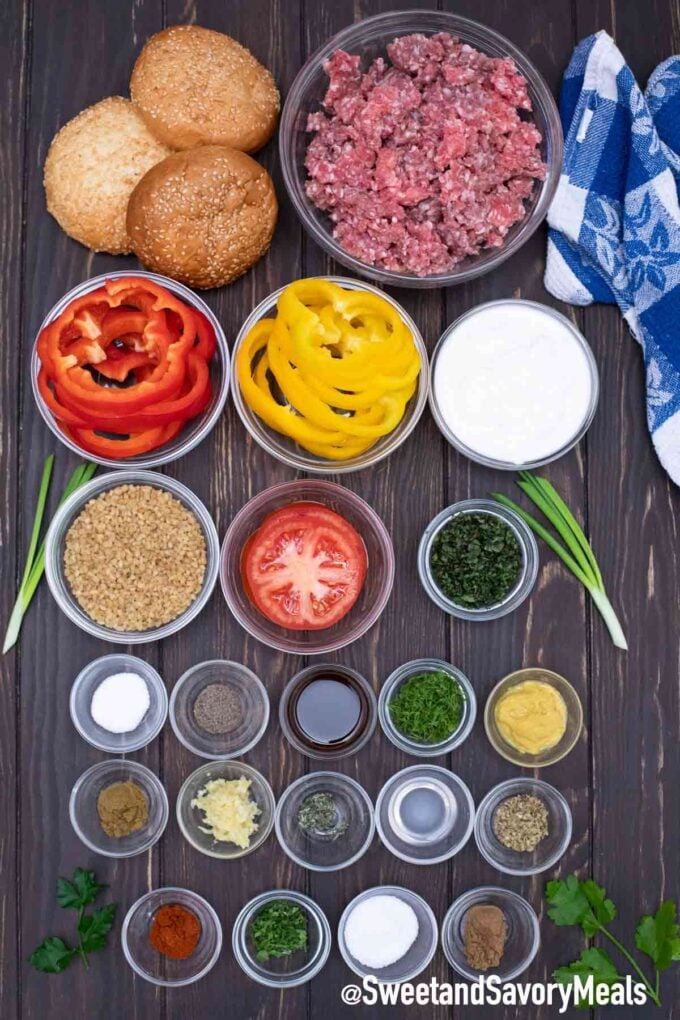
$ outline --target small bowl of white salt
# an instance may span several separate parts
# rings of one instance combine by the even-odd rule
[[[361,978],[372,975],[381,982],[393,984],[411,981],[429,965],[436,950],[438,939],[437,921],[430,907],[423,898],[407,888],[396,886],[381,886],[366,890],[353,899],[344,910],[338,926],[338,944],[342,957],[350,969]]]
[[[74,726],[86,742],[103,751],[113,754],[125,754],[143,748],[157,736],[166,721],[168,710],[168,698],[165,686],[158,672],[142,659],[121,652],[96,659],[83,668],[74,681],[70,696],[70,713]]]

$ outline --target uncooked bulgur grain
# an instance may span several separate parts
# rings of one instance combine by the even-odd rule
[[[207,561],[205,537],[196,516],[170,493],[148,485],[120,485],[90,500],[68,530],[65,541],[64,572],[73,594],[83,610],[98,624],[120,631],[142,631],[157,627],[177,618],[194,600],[202,587]]]

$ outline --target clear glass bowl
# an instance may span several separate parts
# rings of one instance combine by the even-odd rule
[[[472,889],[455,900],[446,915],[442,924],[441,936],[442,946],[447,959],[452,967],[465,978],[474,981],[483,976],[495,976],[504,982],[513,980],[526,970],[537,954],[540,944],[540,932],[538,919],[531,905],[515,892],[492,886],[486,886]],[[507,938],[503,955],[499,966],[482,972],[472,968],[467,961],[464,949],[465,916],[471,907],[482,904],[497,906],[505,915],[507,926]]]
[[[86,770],[75,783],[70,795],[69,812],[71,823],[79,839],[91,850],[104,856],[115,858],[127,858],[143,853],[157,843],[166,827],[169,814],[167,795],[159,779],[148,768],[136,762],[114,759],[98,763]],[[132,781],[141,788],[146,797],[148,805],[148,821],[142,828],[126,836],[118,837],[108,836],[102,828],[97,811],[97,801],[100,793],[114,783]]]
[[[279,704],[279,721],[285,736],[292,746],[302,754],[310,758],[328,761],[341,759],[356,753],[368,743],[374,733],[377,723],[377,701],[372,687],[363,676],[349,667],[338,664],[320,664],[309,666],[294,675],[285,686]],[[291,728],[287,712],[289,702],[301,686],[311,677],[317,675],[322,678],[327,674],[333,676],[342,675],[359,688],[363,695],[366,717],[364,725],[359,727],[359,723],[351,741],[347,741],[346,745],[341,747],[328,746],[327,750],[305,741]]]
[[[76,626],[100,639],[119,644],[141,644],[159,640],[180,630],[193,620],[205,606],[211,595],[216,582],[219,566],[219,541],[215,526],[205,506],[192,491],[178,481],[155,472],[136,470],[127,470],[98,475],[77,490],[59,507],[52,520],[46,537],[45,572],[48,586],[60,609]],[[66,536],[72,524],[90,500],[113,488],[131,484],[148,485],[169,493],[194,514],[202,529],[206,545],[207,564],[202,588],[192,603],[178,617],[159,627],[143,631],[119,631],[96,623],[81,607],[72,593],[64,572],[63,563]]]
[[[361,978],[372,975],[382,983],[394,984],[411,981],[429,965],[436,950],[438,939],[438,929],[435,915],[425,900],[414,892],[404,887],[387,885],[370,888],[356,896],[347,906],[341,916],[338,927],[338,944],[342,957],[349,968]],[[402,900],[413,909],[418,919],[419,929],[415,941],[403,957],[389,966],[371,969],[352,956],[345,942],[345,926],[352,911],[359,903],[378,895],[394,896]]]
[[[168,699],[165,686],[160,676],[152,666],[136,657],[122,653],[104,656],[91,662],[80,671],[72,686],[69,703],[71,718],[76,729],[83,739],[96,748],[112,754],[125,754],[144,748],[159,734],[166,720],[168,709]],[[133,730],[122,733],[112,733],[96,723],[91,714],[91,703],[95,691],[106,678],[119,673],[134,673],[143,678],[146,684],[150,699],[149,707],[139,725]]]
[[[546,216],[560,176],[563,142],[559,113],[548,84],[522,51],[501,35],[478,23],[450,13],[428,10],[408,10],[382,14],[362,20],[340,31],[308,59],[291,86],[282,112],[279,133],[279,150],[284,182],[292,202],[305,228],[319,245],[333,257],[359,275],[393,286],[424,288],[444,287],[469,280],[495,268],[516,252],[531,236]],[[322,66],[335,50],[342,49],[361,56],[364,69],[373,58],[385,55],[387,44],[399,36],[412,33],[432,34],[447,31],[492,57],[512,57],[527,80],[536,124],[543,137],[541,152],[548,169],[545,181],[536,183],[523,220],[511,228],[502,247],[489,250],[454,267],[451,271],[421,278],[408,274],[389,271],[366,264],[345,252],[333,238],[329,218],[314,206],[305,193],[306,170],[303,162],[311,136],[305,131],[308,115],[319,110],[329,82]]]
[[[375,830],[373,803],[363,787],[351,777],[339,773],[323,771],[304,775],[288,786],[279,799],[275,815],[275,829],[278,841],[286,854],[299,865],[313,871],[327,872],[340,870],[353,864],[363,856],[372,842]],[[346,826],[339,835],[329,835],[324,832],[306,832],[298,825],[298,814],[306,798],[319,793],[331,794],[335,802],[338,824]]]
[[[232,945],[235,957],[244,972],[257,983],[273,988],[288,988],[304,984],[321,971],[329,956],[332,938],[329,923],[323,911],[312,899],[300,893],[286,889],[277,889],[260,894],[245,904],[236,919],[232,933]],[[271,957],[266,961],[258,960],[250,935],[251,924],[258,912],[269,904],[280,901],[293,902],[305,912],[308,924],[308,946],[305,951],[300,950],[287,957]]]
[[[421,583],[429,597],[440,609],[455,617],[470,621],[485,621],[494,620],[513,612],[530,594],[537,579],[539,564],[539,555],[537,543],[532,531],[516,512],[493,500],[485,499],[469,499],[455,503],[441,511],[429,524],[421,537],[417,557],[418,571]],[[520,546],[523,561],[520,576],[515,586],[500,603],[476,609],[461,606],[448,599],[436,585],[430,566],[430,556],[433,543],[438,533],[455,516],[462,513],[482,513],[491,514],[504,521],[512,530]]]
[[[577,445],[590,427],[596,411],[599,399],[599,374],[594,355],[586,339],[568,318],[547,305],[522,299],[508,299],[484,303],[472,308],[449,325],[442,335],[435,348],[431,359],[429,401],[431,412],[441,433],[450,444],[472,461],[491,468],[510,471],[529,470],[541,467],[562,457]],[[435,378],[439,356],[448,338],[463,321],[488,308],[508,305],[524,305],[548,314],[562,323],[571,333],[581,348],[586,360],[590,377],[591,389],[589,402],[583,420],[569,441],[549,455],[537,460],[515,463],[494,459],[476,451],[460,440],[447,424],[436,398]]]
[[[192,891],[177,887],[165,887],[147,892],[131,906],[123,922],[121,933],[122,948],[128,964],[143,979],[157,986],[178,987],[190,984],[205,976],[212,968],[218,959],[222,945],[222,929],[217,913],[205,899]],[[179,905],[191,911],[200,922],[201,934],[195,950],[187,959],[176,960],[165,956],[153,948],[149,941],[149,930],[155,914],[161,907]]]
[[[116,469],[153,468],[177,460],[193,449],[211,432],[223,411],[228,395],[230,379],[229,351],[224,331],[208,305],[194,292],[181,283],[159,275],[140,270],[109,272],[83,282],[64,295],[45,317],[39,332],[62,313],[70,302],[102,286],[106,281],[122,277],[135,277],[152,281],[168,289],[190,306],[195,308],[206,316],[215,332],[217,349],[209,367],[213,393],[209,404],[201,414],[188,422],[176,437],[158,449],[122,460],[97,456],[86,451],[64,433],[43,399],[38,387],[38,376],[40,369],[36,338],[31,361],[31,378],[34,398],[41,416],[54,435],[68,448],[82,458]]]
[[[409,863],[421,865],[438,864],[456,855],[466,844],[473,830],[475,807],[471,793],[466,785],[457,775],[442,767],[422,764],[408,767],[396,773],[384,784],[376,800],[375,815],[378,834],[383,843],[392,854]]]
[[[322,654],[337,650],[355,641],[370,629],[380,616],[390,596],[394,579],[394,552],[390,536],[380,517],[364,500],[346,488],[326,480],[298,479],[268,488],[251,499],[233,519],[227,531],[221,551],[220,578],[223,592],[230,610],[245,630],[268,647],[298,655]],[[325,630],[307,631],[291,631],[276,625],[260,613],[246,593],[241,576],[240,563],[245,543],[273,511],[292,503],[308,501],[321,503],[339,514],[355,527],[364,542],[368,558],[368,569],[362,590],[352,609],[338,622]]]
[[[415,428],[426,406],[429,386],[429,373],[427,349],[416,324],[406,311],[389,295],[370,285],[348,278],[328,276],[320,277],[346,289],[368,291],[378,295],[395,309],[409,328],[421,360],[421,368],[416,391],[407,406],[402,420],[391,433],[378,439],[372,447],[363,453],[345,461],[335,461],[310,453],[292,440],[270,428],[246,403],[240,389],[236,364],[237,355],[249,332],[260,319],[271,315],[280,295],[285,286],[274,292],[254,309],[241,328],[234,345],[232,364],[234,404],[245,427],[254,440],[268,453],[284,464],[314,474],[343,474],[373,466],[399,448]]]
[[[486,860],[499,871],[516,876],[534,875],[554,867],[569,847],[572,834],[572,816],[568,803],[562,794],[552,786],[538,779],[520,777],[502,782],[490,790],[479,804],[475,819],[474,834],[479,851]],[[533,851],[518,851],[505,846],[495,834],[493,824],[496,811],[502,803],[511,797],[521,795],[535,796],[544,803],[548,814],[548,834]]]
[[[562,759],[573,749],[579,738],[583,723],[583,712],[580,699],[574,688],[565,678],[550,670],[539,667],[530,667],[513,672],[498,682],[491,692],[485,705],[484,722],[486,733],[494,749],[504,758],[514,764],[528,768],[539,768],[554,764]],[[503,739],[495,721],[495,708],[500,698],[511,688],[527,680],[547,682],[561,694],[567,709],[567,722],[565,731],[558,743],[537,755],[523,754]]]
[[[202,757],[215,760],[240,757],[255,746],[264,734],[269,720],[270,708],[269,698],[263,684],[255,674],[242,664],[225,660],[210,660],[193,666],[182,675],[173,688],[170,700],[170,721],[177,738],[193,753]],[[194,718],[193,707],[202,690],[213,683],[223,685],[235,694],[239,701],[242,713],[241,721],[232,729],[225,733],[214,734],[202,729]]]
[[[380,691],[378,706],[379,718],[383,731],[393,744],[408,754],[418,757],[433,757],[445,755],[461,745],[471,733],[476,718],[477,708],[476,695],[468,678],[461,670],[449,663],[435,658],[421,658],[406,663],[399,667],[387,678]],[[410,678],[416,675],[436,671],[443,671],[451,675],[458,683],[465,695],[461,720],[456,730],[445,740],[438,743],[423,743],[409,737],[400,731],[393,722],[390,711],[390,704],[402,685]]]
[[[223,860],[234,860],[251,853],[264,843],[272,829],[275,806],[274,794],[267,780],[256,770],[247,764],[237,761],[211,761],[201,766],[188,776],[179,791],[176,804],[176,813],[179,826],[184,837],[195,849],[207,856]],[[217,840],[208,832],[203,831],[204,815],[199,808],[191,806],[191,802],[208,781],[215,779],[237,780],[243,777],[251,780],[250,796],[261,810],[256,819],[258,827],[252,836],[248,847],[244,849],[231,842]]]

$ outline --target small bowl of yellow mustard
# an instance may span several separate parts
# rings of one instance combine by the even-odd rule
[[[505,759],[519,766],[535,768],[553,764],[565,757],[577,743],[583,724],[583,712],[580,698],[572,685],[561,675],[541,667],[532,667],[515,671],[502,679],[493,689],[486,703],[484,715],[484,723],[487,735],[493,747]]]

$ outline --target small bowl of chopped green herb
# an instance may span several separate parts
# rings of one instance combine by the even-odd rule
[[[476,697],[469,679],[456,667],[440,659],[424,658],[408,662],[394,671],[383,684],[379,697],[378,710],[382,728],[389,740],[406,753],[420,757],[433,757],[446,754],[463,743],[472,730],[476,716]]]
[[[260,894],[246,904],[237,916],[232,933],[232,943],[234,954],[243,971],[256,982],[272,988],[294,987],[305,983],[318,974],[327,961],[331,946],[331,930],[325,914],[311,898],[292,890],[278,889]]]
[[[297,864],[314,871],[336,871],[355,863],[366,851],[372,842],[375,830],[373,803],[364,788],[353,779],[340,773],[323,771],[304,775],[287,787],[278,801],[275,816],[275,831],[282,849]]]
[[[529,595],[537,579],[539,560],[537,544],[532,532],[517,513],[491,500],[469,499],[454,504],[441,511],[429,524],[422,536],[418,552],[418,571],[424,589],[435,604],[451,615],[470,621],[483,621],[497,619],[515,610]]]
[[[572,834],[572,815],[567,801],[557,789],[544,781],[527,777],[518,777],[503,782],[492,788],[481,801],[476,812],[474,835],[480,853],[493,866],[504,873],[518,876],[538,874],[555,866],[569,846]]]

